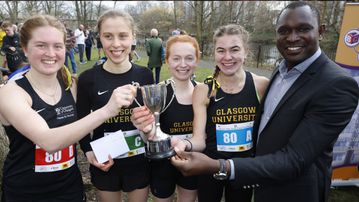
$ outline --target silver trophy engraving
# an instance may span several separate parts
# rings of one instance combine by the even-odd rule
[[[175,155],[175,152],[171,146],[171,137],[167,134],[162,131],[160,127],[160,115],[171,103],[174,97],[174,93],[170,101],[166,106],[167,90],[167,85],[171,84],[174,88],[174,84],[173,80],[167,80],[166,82],[157,84],[148,85],[140,86],[137,82],[132,84],[140,89],[141,89],[141,93],[143,98],[143,101],[147,108],[154,114],[155,118],[155,134],[153,138],[147,142],[146,153],[146,157],[150,159],[161,159],[168,158]],[[141,106],[136,99],[135,98],[135,102],[140,106]]]

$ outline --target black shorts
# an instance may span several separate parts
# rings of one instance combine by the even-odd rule
[[[136,45],[131,45],[131,51],[134,51],[136,49]]]
[[[176,184],[185,189],[192,190],[197,190],[197,176],[193,176],[187,177],[183,176],[170,162],[171,161],[167,160],[155,161],[150,161],[151,173],[150,186],[152,194],[158,198],[168,198],[175,192]]]
[[[150,172],[148,159],[143,155],[139,155],[122,159],[114,159],[114,164],[107,173],[105,172],[91,165],[90,164],[91,180],[92,184],[98,189],[102,191],[109,191],[113,192],[118,191],[130,192],[136,189],[141,189],[147,187],[149,184],[149,176]]]

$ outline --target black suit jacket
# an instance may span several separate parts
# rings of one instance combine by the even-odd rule
[[[327,201],[331,180],[332,148],[339,134],[349,122],[358,102],[359,92],[358,86],[354,79],[322,53],[298,78],[283,97],[274,111],[269,121],[262,131],[257,143],[255,158],[242,158],[234,159],[235,171],[235,179],[232,184],[246,188],[255,187],[255,202],[320,202]],[[273,77],[260,105],[254,126],[254,135],[257,136],[259,124],[264,107],[265,99],[272,99],[267,97],[268,91],[273,81]],[[274,76],[278,74],[278,70],[275,70]]]

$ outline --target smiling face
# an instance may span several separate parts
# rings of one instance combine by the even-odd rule
[[[278,20],[276,28],[277,40],[277,47],[279,51],[287,62],[288,68],[291,68],[296,65],[302,62],[313,55],[317,51],[319,47],[319,35],[323,33],[322,27],[319,28],[317,17],[314,15],[309,6],[303,6],[292,9],[288,9],[284,10]]]
[[[226,75],[232,75],[236,73],[237,71],[241,70],[247,53],[244,47],[243,42],[240,36],[238,35],[228,35],[226,34],[222,36],[217,38],[216,37],[215,50],[215,61],[221,72]]]
[[[104,52],[105,52],[107,57],[115,64],[121,64],[124,62],[129,60],[129,55],[131,48],[133,37],[133,31],[129,23],[125,18],[121,17],[110,17],[102,21],[100,33],[100,39],[102,43]]]
[[[31,34],[31,37],[27,44],[23,49],[32,67],[38,71],[44,74],[51,74],[55,73],[64,65],[65,57],[65,52],[64,33],[54,27],[50,26],[43,26],[34,29]]]
[[[171,74],[175,79],[182,80],[186,80],[190,79],[193,73],[194,69],[197,64],[197,60],[196,51],[195,47],[190,43],[188,42],[176,42],[172,44],[171,45],[169,49],[169,55],[167,60]]]

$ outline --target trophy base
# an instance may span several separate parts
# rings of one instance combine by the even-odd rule
[[[153,160],[160,160],[172,157],[173,156],[176,154],[174,150],[171,150],[169,151],[158,153],[159,152],[155,153],[151,153],[147,151],[146,152],[145,156],[150,159]]]
[[[175,155],[176,154],[172,147],[171,146],[171,140],[169,136],[168,138],[163,140],[157,141],[148,141],[147,144],[146,153],[146,157],[150,159],[157,160],[168,158],[169,158]]]

